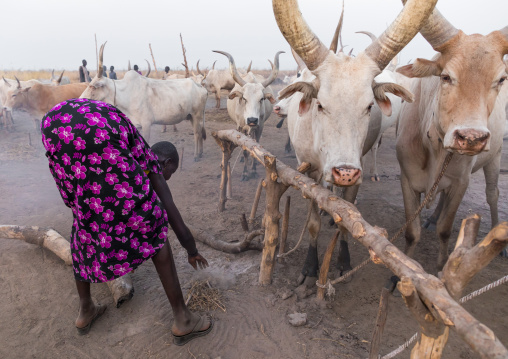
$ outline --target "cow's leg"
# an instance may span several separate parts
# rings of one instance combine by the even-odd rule
[[[161,132],[164,133],[167,131],[167,126],[165,125],[164,124]]]
[[[409,179],[402,172],[401,177],[401,184],[403,196],[404,204],[405,216],[406,220],[412,216],[417,210],[420,204],[421,197],[421,193],[413,190],[410,185]],[[406,241],[405,254],[412,258],[414,255],[415,248],[420,239],[421,234],[420,221],[420,216],[417,216],[415,220],[411,223],[407,227],[405,235]]]
[[[370,173],[371,171],[371,180],[374,181],[380,181],[377,165],[377,153],[379,146],[381,142],[381,136],[378,141],[377,139],[371,149],[372,157],[372,163]]]
[[[220,107],[220,103],[221,93],[219,88],[218,91],[217,89],[215,93],[216,103],[216,108],[219,109]]]
[[[498,224],[498,202],[499,194],[498,183],[500,168],[501,152],[501,148],[493,159],[483,168],[486,184],[486,193],[487,203],[489,204],[491,215],[491,223],[492,227]]]
[[[432,215],[427,219],[423,225],[423,228],[425,228],[429,230],[435,230],[436,228],[437,221],[440,215],[443,208],[444,201],[446,196],[445,196],[444,192],[441,192],[440,195],[438,203]]]
[[[258,178],[257,169],[256,171],[257,165],[257,160],[253,157],[251,155],[252,165],[251,164],[250,178],[254,179],[257,178]],[[262,131],[262,127],[260,126],[253,132],[255,133],[251,133],[252,138],[253,138],[259,143]],[[260,121],[262,121],[261,118]]]
[[[248,161],[249,155],[248,151],[245,150],[243,151],[244,167],[241,181],[247,181],[249,180]]]
[[[342,229],[340,237],[339,249],[338,260],[337,266],[340,271],[340,275],[344,274],[352,269],[350,262],[350,255],[348,245],[348,232]],[[354,203],[360,186],[357,185],[353,186],[344,188],[343,198],[350,203]]]
[[[291,140],[289,136],[289,134],[287,140],[287,141],[285,145],[285,153],[290,153],[292,151]]]
[[[501,149],[498,154],[494,157],[492,161],[483,168],[486,184],[486,191],[487,203],[489,204],[491,215],[491,223],[493,228],[498,222],[498,198],[499,196],[498,181],[500,169]],[[506,248],[500,253],[504,257],[508,257],[508,249]]]
[[[437,224],[437,234],[440,241],[440,245],[437,266],[438,271],[442,269],[448,259],[448,245],[456,213],[468,186],[468,182],[464,183],[459,183],[451,187],[448,191],[444,193],[445,197],[441,214],[438,219]]]
[[[321,222],[316,201],[310,200],[311,212],[308,225],[308,229],[310,236],[310,241],[306,259],[302,270],[298,280],[298,284],[304,284],[308,287],[315,287],[315,282],[317,281],[319,268],[317,246],[317,241],[320,229]]]
[[[202,157],[203,151],[203,122],[202,113],[187,116],[191,121],[193,126],[194,136],[194,161],[197,162]]]

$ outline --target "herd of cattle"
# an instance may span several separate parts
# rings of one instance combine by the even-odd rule
[[[303,18],[296,0],[273,0],[273,9],[278,26],[291,48],[298,66],[298,76],[291,79],[291,83],[279,92],[279,104],[270,85],[278,76],[280,51],[275,56],[269,78],[236,68],[233,57],[226,52],[215,51],[229,58],[229,70],[211,70],[204,74],[197,63],[198,74],[186,79],[169,76],[161,80],[149,78],[129,70],[120,81],[102,76],[104,45],[100,49],[98,72],[90,83],[65,84],[63,73],[48,85],[36,80],[24,81],[4,79],[0,83],[0,98],[5,125],[9,125],[10,110],[23,108],[38,120],[56,104],[70,98],[81,97],[108,102],[127,114],[148,142],[151,124],[172,125],[186,119],[192,122],[195,141],[195,161],[202,157],[205,134],[205,108],[208,92],[215,93],[216,106],[220,107],[221,89],[230,90],[227,102],[228,115],[237,123],[237,128],[259,141],[265,121],[273,111],[287,119],[289,137],[299,162],[307,162],[312,165],[307,174],[316,181],[343,188],[345,199],[353,203],[363,178],[362,160],[365,154],[372,149],[375,155],[382,133],[393,124],[397,124],[396,151],[401,170],[401,181],[406,217],[410,217],[420,205],[421,196],[429,191],[448,153],[455,153],[437,190],[440,196],[433,218],[440,241],[438,268],[443,266],[448,256],[448,242],[457,210],[468,186],[471,173],[483,168],[486,182],[486,196],[491,212],[492,226],[498,223],[498,184],[503,136],[506,132],[508,89],[504,83],[507,77],[508,65],[502,60],[508,52],[508,26],[485,36],[477,34],[467,35],[448,22],[434,7],[437,0],[408,0],[400,14],[379,38],[363,30],[373,41],[364,51],[352,56],[337,47],[342,25],[342,15],[330,48],[326,47],[312,31]],[[318,270],[317,239],[321,221],[316,203],[312,203],[309,227],[311,242],[300,280],[313,286]],[[438,54],[432,60],[418,59],[411,64],[396,68],[396,56],[419,31]],[[420,237],[421,225],[418,217],[408,228],[406,234],[406,253],[411,256]],[[339,248],[339,267],[343,272],[351,269],[346,235],[342,235]],[[249,172],[246,159],[243,180],[255,175],[255,161]],[[372,173],[377,180],[377,167]]]

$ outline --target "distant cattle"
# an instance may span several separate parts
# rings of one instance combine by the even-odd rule
[[[275,64],[269,77],[265,79],[261,76],[252,74],[250,71],[243,77],[239,74],[232,56],[226,52],[218,51],[214,51],[225,55],[229,59],[231,75],[235,82],[235,86],[228,97],[227,104],[228,114],[236,123],[237,129],[249,135],[259,142],[261,137],[265,121],[271,115],[275,98],[273,91],[269,85],[276,79],[279,69],[279,56],[282,51],[276,53],[274,61]],[[244,181],[257,176],[256,169],[256,161],[253,161],[250,174],[248,170],[247,151],[244,151],[245,164],[242,179]]]
[[[122,80],[112,80],[104,76],[102,68],[104,45],[101,46],[99,58],[99,71],[81,97],[107,102],[117,107],[128,116],[135,126],[139,128],[143,137],[148,142],[150,138],[150,131],[152,124],[171,125],[176,124],[184,120],[190,120],[193,126],[195,147],[194,156],[196,161],[203,155],[203,140],[207,138],[204,126],[205,118],[205,108],[207,96],[207,91],[190,79],[164,80],[151,79],[140,75],[134,71],[128,71]],[[150,71],[150,66],[148,62],[149,69],[147,76]]]

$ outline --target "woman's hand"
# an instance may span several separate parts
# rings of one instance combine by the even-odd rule
[[[207,260],[198,253],[196,255],[192,256],[188,256],[188,261],[195,270],[197,270],[199,265],[200,270],[201,269],[203,269],[209,266]]]

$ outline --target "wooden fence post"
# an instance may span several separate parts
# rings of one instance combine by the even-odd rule
[[[265,155],[264,160],[266,176],[265,178],[266,192],[265,227],[264,245],[260,267],[259,284],[263,285],[267,285],[271,284],[275,260],[275,253],[279,235],[279,223],[281,216],[279,209],[279,205],[282,194],[286,191],[288,187],[282,184],[277,182],[276,156]]]
[[[218,139],[212,132],[212,136],[214,137],[221,148],[223,153],[222,155],[221,168],[221,175],[220,188],[219,203],[218,208],[219,212],[223,212],[225,210],[225,206],[227,199],[227,192],[229,175],[228,174],[229,162],[233,151],[237,146],[230,141]]]

